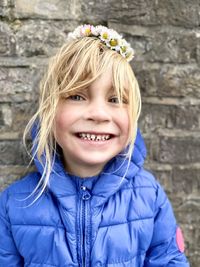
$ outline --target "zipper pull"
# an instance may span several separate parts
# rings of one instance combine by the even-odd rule
[[[86,187],[82,185],[83,186],[80,186],[81,193],[83,201],[84,200],[89,200],[91,197],[91,195],[88,190],[87,187]]]

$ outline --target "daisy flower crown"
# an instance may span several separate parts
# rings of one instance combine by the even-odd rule
[[[69,33],[68,36],[69,39],[76,39],[84,37],[96,37],[100,39],[106,46],[112,50],[114,50],[124,57],[128,62],[132,60],[134,56],[134,51],[132,47],[131,49],[130,43],[129,43],[119,34],[114,30],[101,25],[96,26],[90,25],[79,25],[74,31]]]

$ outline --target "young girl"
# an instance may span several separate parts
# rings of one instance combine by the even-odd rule
[[[0,267],[41,267],[51,267],[55,266],[64,267],[123,267],[157,267],[161,266],[170,267],[185,267],[189,265],[184,254],[183,237],[174,217],[171,205],[162,188],[150,173],[143,169],[143,165],[146,153],[145,145],[137,126],[141,105],[139,88],[129,62],[133,58],[134,52],[130,45],[115,31],[102,26],[81,25],[70,34],[67,42],[50,62],[48,71],[41,86],[39,109],[27,126],[25,133],[32,132],[33,142],[32,153],[38,171],[28,175],[5,190],[0,196]]]

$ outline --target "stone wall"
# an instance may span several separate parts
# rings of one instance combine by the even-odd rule
[[[125,38],[131,42],[137,53],[132,65],[140,84],[143,101],[143,108],[140,123],[140,127],[144,135],[148,149],[148,156],[146,167],[154,172],[163,185],[171,200],[178,220],[185,234],[186,252],[193,267],[200,267],[200,107],[200,0],[125,0],[121,1],[113,0],[82,0],[0,0],[0,146],[0,190],[29,171],[26,167],[29,161],[21,141],[23,129],[28,120],[37,107],[38,85],[49,57],[55,53],[58,47],[64,43],[68,32],[81,23],[103,24],[113,28],[124,34]]]

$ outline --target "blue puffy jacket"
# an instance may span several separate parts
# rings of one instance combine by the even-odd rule
[[[170,203],[163,190],[153,176],[142,167],[146,151],[142,138],[138,132],[133,155],[126,177],[122,180],[127,164],[122,157],[118,156],[108,163],[103,172],[98,176],[84,179],[66,174],[59,157],[56,159],[47,189],[37,201],[30,205],[34,198],[27,198],[35,188],[41,176],[43,170],[39,162],[35,160],[38,171],[30,174],[21,180],[13,184],[2,193],[0,199],[0,267],[42,267],[90,267],[123,267],[184,267],[189,266],[181,247],[180,240],[180,230],[178,233],[176,223]]]

